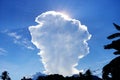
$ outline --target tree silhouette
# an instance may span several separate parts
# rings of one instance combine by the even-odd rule
[[[117,57],[111,61],[109,62],[111,63],[109,63],[103,67],[103,72],[102,70],[103,75],[102,73],[103,80],[120,80],[120,56]],[[111,44],[108,44],[104,46],[104,49],[113,49],[117,50],[113,53],[116,55],[120,54],[120,39],[116,40],[113,40]],[[109,39],[113,39],[117,37],[120,37],[120,33],[118,32],[119,33],[115,33],[107,37]],[[120,31],[120,26],[114,23],[113,24],[118,31]]]
[[[102,76],[104,80],[110,80],[108,79],[116,80],[120,80],[120,56],[119,56],[114,59],[108,64],[103,67],[103,75]]]
[[[24,77],[20,80],[31,80],[33,79],[29,78]]]
[[[120,37],[120,33],[115,33],[111,35],[106,38],[111,39],[118,37]],[[120,31],[120,26],[114,23],[113,24],[118,31]]]
[[[92,78],[92,74],[89,68],[85,73],[86,80],[94,80]]]
[[[117,40],[113,40],[111,44],[108,44],[104,46],[104,49],[113,49],[118,50],[114,52],[115,55],[120,54],[120,39]],[[118,32],[119,33],[115,33],[107,37],[109,39],[113,39],[117,37],[120,37],[120,33]],[[120,26],[114,23],[113,24],[118,31],[120,31]]]
[[[1,79],[4,80],[11,80],[11,78],[7,75],[10,74],[6,71],[3,71],[5,72],[2,72]]]

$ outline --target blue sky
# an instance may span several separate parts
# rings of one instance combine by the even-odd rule
[[[108,62],[116,56],[112,55],[113,50],[104,50],[103,47],[106,44],[111,42],[105,38],[107,37],[107,36],[117,31],[115,29],[112,23],[114,22],[120,24],[119,20],[120,22],[119,16],[120,18],[119,0],[99,0],[101,1],[93,0],[74,0],[76,1],[71,0],[67,1],[61,0],[37,0],[33,1],[27,0],[10,0],[12,1],[6,0],[1,0],[0,3],[0,54],[0,72],[6,70],[9,72],[12,79],[18,79],[22,78],[23,75],[30,75],[40,71],[41,73],[44,69],[43,66],[38,55],[37,56],[38,50],[31,42],[30,44],[31,37],[27,28],[32,25],[36,25],[35,20],[36,17],[42,13],[48,11],[58,11],[63,12],[67,14],[72,18],[74,18],[81,21],[81,23],[86,25],[88,28],[89,33],[92,34],[92,38],[88,42],[90,49],[90,53],[79,61],[80,66],[79,64],[77,67],[79,69],[87,69],[89,68],[93,70],[101,69]]]

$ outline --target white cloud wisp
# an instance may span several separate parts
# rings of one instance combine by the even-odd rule
[[[91,38],[91,36],[88,31],[86,26],[81,24],[79,20],[73,19],[67,16],[62,13],[53,11],[50,11],[43,13],[37,17],[35,21],[39,24],[38,25],[32,26],[29,27],[29,30],[32,37],[32,41],[34,45],[36,45],[37,48],[40,49],[40,52],[37,54],[41,56],[41,59],[45,69],[45,73],[50,74],[61,74],[65,76],[69,76],[71,75],[79,72],[79,70],[75,68],[78,64],[79,59],[83,57],[89,53],[89,49],[87,41]]]
[[[21,29],[15,30],[15,31],[9,31],[9,30],[5,30],[5,31],[1,32],[6,34],[13,39],[13,41],[14,43],[22,46],[30,50],[34,50],[34,48],[29,38],[25,36],[26,33],[28,35],[27,33],[27,30],[25,30],[24,28],[22,30]],[[25,31],[23,32],[23,31]],[[23,33],[24,33],[24,34]]]
[[[3,55],[1,56],[6,55],[7,51],[5,49],[1,48],[0,49],[0,56]]]

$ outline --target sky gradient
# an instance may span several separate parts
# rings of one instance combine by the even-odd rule
[[[67,1],[61,0],[60,1],[56,0],[50,1],[52,0],[37,0],[33,1],[27,0],[10,0],[12,1],[6,0],[1,0],[0,3],[0,72],[7,70],[10,74],[11,78],[15,80],[21,79],[24,75],[31,75],[37,73],[35,72],[40,72],[44,71],[43,65],[41,61],[40,62],[40,57],[36,54],[40,51],[31,43],[31,37],[29,32],[28,27],[33,25],[37,25],[36,21],[35,23],[35,18],[39,15],[47,11],[57,11],[62,12],[69,15],[70,17],[78,20],[83,24],[87,26],[89,33],[93,35],[92,36],[90,40],[89,39],[88,44],[90,48],[90,53],[80,60],[79,63],[80,65],[77,66],[77,69],[83,70],[90,69],[95,73],[96,74],[100,72],[101,74],[101,68],[112,59],[115,57],[112,53],[113,53],[113,50],[104,50],[103,46],[106,44],[110,43],[112,41],[107,40],[106,37],[111,34],[116,32],[116,30],[113,25],[112,23],[114,22],[119,25],[120,25],[120,18],[119,20],[120,14],[120,8],[119,10],[120,4],[119,6],[120,1],[118,0],[99,0],[101,1],[93,0],[74,0],[76,1],[71,0]]]

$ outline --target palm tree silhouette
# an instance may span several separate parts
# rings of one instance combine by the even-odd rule
[[[108,44],[104,46],[104,49],[115,49],[116,51],[114,53],[115,55],[120,54],[120,39],[116,40],[113,40],[111,44]],[[120,32],[116,33],[115,33],[107,37],[109,39],[113,39],[119,37],[120,37]],[[113,24],[118,31],[120,31],[120,26],[114,23]]]
[[[117,57],[111,61],[106,65],[103,67],[102,74],[103,80],[120,80],[120,56]],[[114,53],[115,55],[120,54],[120,39],[116,39],[118,40],[113,40],[111,44],[108,44],[104,46],[104,49],[115,49],[116,51]],[[119,37],[120,37],[120,32],[116,33],[115,33],[107,37],[109,39],[113,39]],[[113,24],[118,31],[120,31],[120,26],[114,23]]]
[[[106,38],[111,39],[118,37],[120,37],[120,33],[115,33],[111,35]],[[114,23],[113,24],[118,31],[120,31],[120,26]]]

